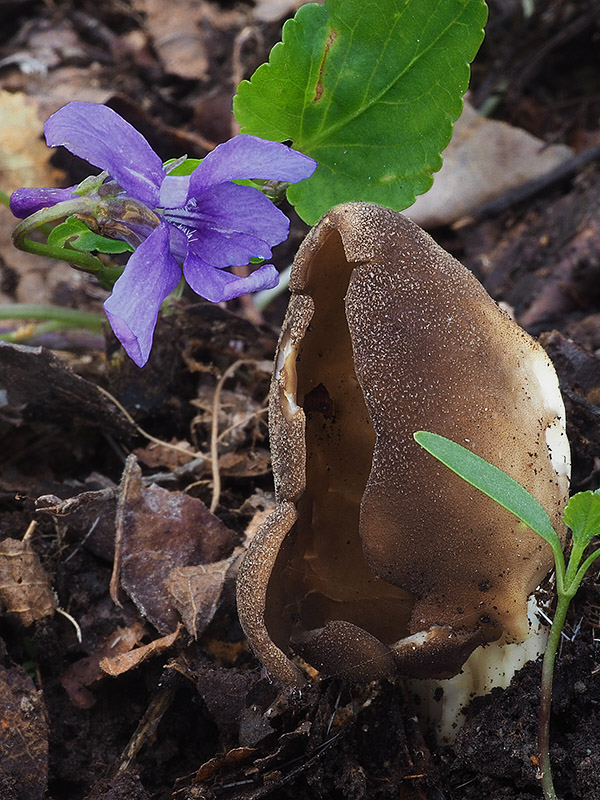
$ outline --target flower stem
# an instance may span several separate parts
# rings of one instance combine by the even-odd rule
[[[28,217],[18,224],[14,230],[12,236],[14,246],[26,252],[65,261],[86,272],[97,273],[103,269],[103,262],[98,258],[87,253],[60,247],[56,247],[30,239],[28,235],[48,224],[72,215],[89,215],[90,205],[85,198],[75,198],[77,199],[64,201],[51,207],[41,209]]]
[[[53,306],[30,304],[17,304],[0,305],[0,320],[13,320],[17,319],[30,320],[47,320],[57,323],[56,327],[88,329],[93,331],[101,330],[105,321],[104,315],[91,312],[86,312],[75,309]],[[5,333],[1,338],[5,339],[14,335]]]
[[[0,203],[1,203],[7,207],[10,208],[10,196],[6,193],[4,191],[0,190]]]
[[[544,656],[542,668],[541,693],[538,734],[538,755],[541,784],[545,800],[558,800],[553,784],[549,749],[550,723],[553,679],[555,661],[565,620],[572,596],[560,594],[559,597]]]

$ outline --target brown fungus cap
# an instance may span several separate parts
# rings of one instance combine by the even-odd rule
[[[517,519],[438,463],[412,440],[415,430],[431,430],[459,442],[510,474],[540,500],[562,536],[561,512],[567,499],[569,455],[564,429],[564,410],[555,373],[546,353],[494,303],[476,279],[417,226],[398,213],[370,204],[350,203],[331,210],[308,235],[297,254],[290,282],[292,297],[279,342],[271,390],[270,431],[278,508],[255,538],[242,566],[238,584],[239,617],[253,647],[268,669],[289,683],[301,683],[301,674],[290,658],[298,654],[320,671],[366,681],[396,671],[418,677],[446,677],[456,673],[476,646],[493,640],[518,641],[527,637],[527,598],[552,566],[551,548]]]

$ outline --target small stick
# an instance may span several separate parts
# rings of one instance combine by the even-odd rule
[[[503,194],[480,207],[469,215],[469,220],[480,220],[493,217],[514,206],[539,194],[546,189],[556,184],[573,177],[584,167],[593,162],[600,159],[600,145],[583,151],[564,162],[549,172],[522,185],[509,190]]]
[[[171,704],[176,690],[171,687],[160,688],[154,696],[127,745],[123,754],[116,774],[118,775],[126,771],[133,760],[149,738],[154,734],[161,720]]]
[[[146,431],[139,426],[127,410],[109,391],[98,385],[95,387],[110,400],[123,414],[126,418],[135,428],[138,433],[149,441],[164,447],[184,454],[190,457],[190,459],[201,458],[208,460],[208,456],[200,452],[193,452],[183,447],[169,443],[159,439]]]
[[[123,608],[118,596],[119,590],[120,569],[121,565],[125,506],[128,497],[130,484],[133,471],[137,465],[137,461],[135,455],[131,454],[127,457],[122,477],[116,513],[116,527],[115,552],[110,583],[110,596],[116,606]]]

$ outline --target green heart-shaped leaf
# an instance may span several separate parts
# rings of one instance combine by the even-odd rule
[[[288,188],[288,196],[302,218],[312,224],[333,205],[350,200],[366,200],[402,211],[431,186],[433,172],[441,168],[441,153],[450,140],[453,122],[458,118],[469,79],[469,64],[481,44],[487,11],[484,0],[329,0],[323,5],[305,5],[284,25],[282,41],[272,49],[269,63],[258,68],[251,80],[242,82],[234,99],[234,112],[242,131],[277,141],[291,140],[294,147],[320,162],[312,177]]]

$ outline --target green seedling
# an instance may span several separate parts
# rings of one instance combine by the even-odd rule
[[[528,491],[504,472],[464,447],[440,435],[431,432],[419,431],[413,435],[417,443],[459,476],[513,514],[538,534],[551,546],[555,561],[557,604],[542,665],[541,694],[538,735],[538,753],[539,775],[545,800],[558,800],[552,778],[549,750],[549,735],[553,674],[559,642],[570,603],[592,563],[600,556],[600,548],[596,549],[582,561],[586,550],[592,539],[600,533],[600,490],[580,492],[572,496],[564,511],[563,520],[572,532],[572,550],[566,565],[561,543],[546,511]]]

